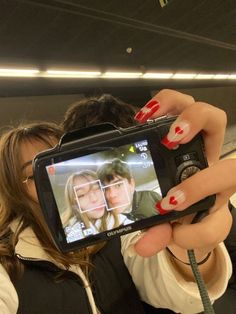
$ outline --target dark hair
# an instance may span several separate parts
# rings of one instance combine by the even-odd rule
[[[112,123],[117,126],[124,128],[132,126],[137,124],[133,118],[137,110],[136,107],[124,102],[119,99],[112,96],[113,95],[105,94],[99,97],[85,98],[71,105],[65,114],[62,124],[63,129],[67,132],[101,123],[108,122]]]
[[[127,179],[130,182],[132,178],[132,175],[129,167],[127,163],[123,161],[118,158],[116,158],[106,163],[100,167],[97,171],[98,176],[101,181],[102,182],[106,181],[109,182],[113,180],[117,175]]]

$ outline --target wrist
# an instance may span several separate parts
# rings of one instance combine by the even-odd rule
[[[212,253],[212,251],[209,252],[200,258],[196,259],[197,265],[201,265],[207,262],[209,259]],[[181,259],[173,253],[170,249],[171,248],[166,247],[167,252],[176,260],[186,265],[190,265],[190,262],[185,260],[187,259],[186,258],[183,260]],[[187,251],[186,249],[186,253],[187,255]]]

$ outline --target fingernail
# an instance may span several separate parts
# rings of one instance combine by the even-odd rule
[[[160,103],[158,101],[154,100],[151,100],[135,115],[134,119],[141,123],[145,123],[160,107]]]
[[[183,138],[189,133],[190,127],[188,122],[184,121],[179,121],[179,122],[175,124],[175,123],[171,126],[170,130],[166,136],[162,139],[161,143],[169,149],[171,149],[178,145]]]
[[[183,203],[186,199],[184,192],[180,190],[178,190],[173,192],[172,192],[169,194],[156,204],[156,208],[161,216],[167,213],[175,208],[179,205]]]

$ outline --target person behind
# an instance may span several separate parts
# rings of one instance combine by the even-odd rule
[[[64,119],[62,123],[62,128],[67,131],[72,130],[79,129],[101,123],[108,122],[112,123],[116,126],[125,128],[139,124],[133,118],[136,113],[138,109],[136,107],[108,94],[104,94],[104,95],[97,97],[86,98],[82,99],[77,102],[73,103],[68,109],[65,114]]]
[[[222,243],[230,228],[230,217],[227,205],[227,198],[235,187],[236,183],[231,174],[236,165],[234,160],[214,165],[190,178],[176,187],[186,196],[184,201],[176,206],[176,210],[182,210],[198,200],[213,193],[217,194],[216,202],[209,215],[197,224],[193,225],[186,221],[178,225],[164,224],[150,228],[141,234],[137,232],[112,239],[104,245],[98,245],[70,253],[60,253],[53,241],[40,208],[34,182],[32,162],[36,154],[55,145],[58,141],[61,131],[57,126],[50,124],[38,123],[22,126],[6,132],[0,139],[0,308],[3,314],[23,313],[38,314],[71,314],[80,312],[84,314],[111,314],[145,313],[142,301],[155,307],[157,312],[164,313],[163,308],[183,313],[197,313],[202,309],[202,305],[191,270],[186,263],[186,248],[193,247],[200,270],[208,288],[212,302],[224,292],[231,273],[231,262]],[[206,150],[209,159],[217,156],[216,151],[221,145],[221,140],[224,132],[225,116],[222,111],[201,102],[196,111],[196,106],[183,106],[179,109],[180,117],[197,126],[194,131],[207,130]],[[168,104],[170,98],[167,94],[162,106],[167,106],[167,111],[171,111],[179,102]],[[178,259],[175,258],[165,249],[167,245]],[[223,172],[226,180],[219,182]],[[209,230],[218,230],[217,235]],[[194,189],[199,185],[203,189]],[[214,133],[217,128],[218,134]]]
[[[125,215],[130,219],[135,221],[140,219],[150,217],[157,214],[156,204],[161,198],[159,194],[154,191],[135,191],[135,181],[132,175],[129,167],[127,163],[123,161],[118,158],[115,158],[109,162],[105,163],[97,170],[98,176],[102,183],[104,187],[104,191],[110,210]]]

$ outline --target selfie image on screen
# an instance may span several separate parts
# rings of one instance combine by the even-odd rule
[[[71,159],[47,166],[47,171],[65,234],[67,242],[73,242],[95,234],[121,226],[131,224],[138,220],[154,216],[158,214],[155,205],[161,197],[161,193],[160,188],[149,149],[147,140],[143,140],[135,143],[124,145],[107,150],[98,152],[84,156]]]

